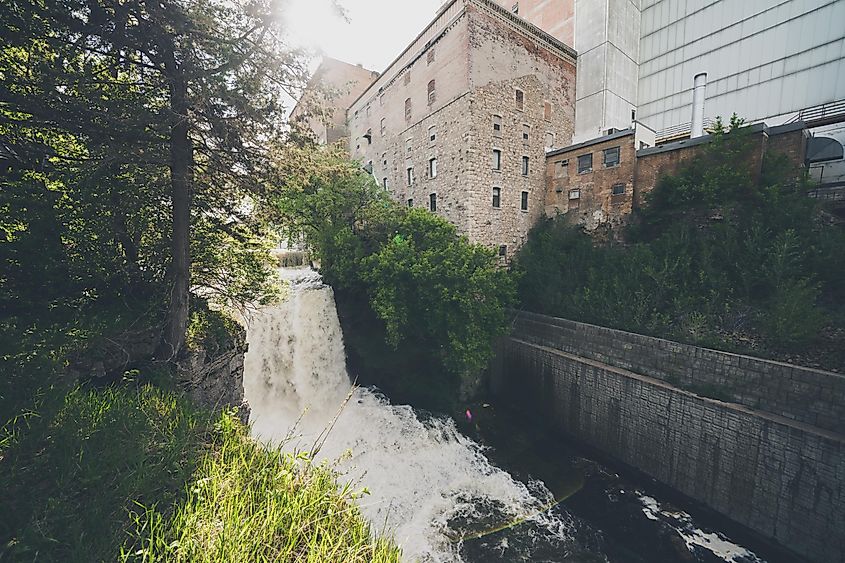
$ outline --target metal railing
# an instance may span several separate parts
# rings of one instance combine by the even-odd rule
[[[845,100],[840,100],[815,106],[801,110],[794,116],[784,123],[788,124],[803,121],[810,126],[821,121],[836,121],[838,117],[845,122]]]

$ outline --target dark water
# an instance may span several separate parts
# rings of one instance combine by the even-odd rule
[[[553,562],[667,563],[684,562],[783,563],[801,562],[798,558],[764,541],[759,537],[630,468],[618,467],[610,460],[596,461],[598,455],[541,428],[522,414],[493,404],[471,406],[472,421],[462,420],[461,431],[487,447],[486,457],[532,488],[551,491],[548,515],[566,528],[565,533],[552,533],[534,520],[503,525],[496,517],[496,507],[481,507],[475,514],[487,515],[487,519],[450,522],[450,528],[462,530],[461,558],[469,562],[501,562],[520,561]]]

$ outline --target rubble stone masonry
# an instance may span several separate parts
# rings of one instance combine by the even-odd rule
[[[511,336],[502,340],[491,372],[494,393],[526,408],[544,423],[637,469],[812,561],[845,561],[845,436],[841,432],[841,419],[817,418],[818,425],[801,421],[802,405],[817,404],[805,414],[835,412],[843,406],[843,376],[688,346],[560,319],[521,313]],[[736,398],[745,404],[714,399],[675,384],[691,378],[701,381],[750,383]]]
[[[555,144],[569,144],[574,130],[575,59],[573,50],[487,0],[456,0],[443,6],[437,17],[348,110],[351,155],[372,168],[374,176],[400,203],[428,207],[436,194],[436,212],[455,224],[470,240],[501,249],[506,260],[523,242],[530,228],[543,214],[545,191],[545,149]]]

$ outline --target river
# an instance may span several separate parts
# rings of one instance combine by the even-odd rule
[[[331,288],[323,285],[317,273],[307,269],[284,269],[282,275],[291,285],[283,303],[260,310],[248,318],[244,386],[251,409],[252,432],[257,438],[293,449],[319,449],[318,458],[332,464],[342,477],[370,491],[358,503],[376,531],[395,537],[408,561],[480,563],[522,561],[555,562],[709,562],[758,563],[767,559],[728,537],[717,519],[702,523],[665,497],[673,495],[642,478],[616,471],[526,422],[517,414],[495,404],[470,405],[472,420],[459,420],[392,403],[375,389],[354,387],[346,372],[343,340]]]

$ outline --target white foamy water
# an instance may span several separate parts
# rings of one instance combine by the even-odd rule
[[[460,532],[449,528],[457,522],[474,531],[500,526],[518,518],[533,515],[530,523],[543,529],[545,535],[566,540],[569,524],[542,511],[552,496],[542,485],[534,486],[534,494],[508,474],[490,464],[479,445],[458,432],[451,418],[432,417],[421,420],[409,406],[393,406],[383,397],[369,390],[356,388],[317,456],[329,460],[343,458],[338,467],[345,479],[367,487],[372,494],[360,498],[359,505],[376,530],[392,534],[403,549],[406,559],[433,562],[459,561]],[[261,310],[248,320],[247,337],[250,349],[246,355],[244,385],[255,437],[279,443],[294,433],[286,448],[310,449],[335,416],[352,387],[345,369],[345,354],[332,289],[321,284],[318,274],[308,270],[283,270],[283,274],[292,282],[289,296],[282,304]]]

